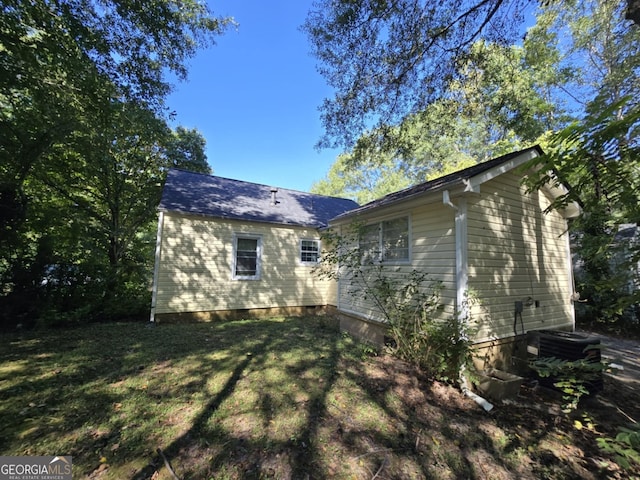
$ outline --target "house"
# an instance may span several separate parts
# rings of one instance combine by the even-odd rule
[[[160,204],[151,315],[152,320],[189,318],[202,319],[226,318],[239,314],[299,314],[335,303],[335,287],[331,282],[318,279],[312,272],[320,253],[320,229],[325,228],[330,219],[359,206],[351,200],[311,194],[235,180],[177,170],[169,170]]]
[[[531,147],[389,195],[361,207],[349,200],[332,198],[173,170],[169,173],[160,208],[152,313],[152,318],[191,316],[206,318],[229,315],[234,311],[303,311],[327,306],[338,314],[343,329],[371,342],[382,343],[386,329],[370,301],[349,294],[350,287],[348,275],[334,282],[319,279],[310,272],[321,250],[320,232],[323,228],[344,229],[354,222],[364,225],[365,236],[360,240],[361,251],[377,252],[379,262],[396,272],[424,271],[442,284],[441,298],[443,315],[457,315],[466,307],[469,291],[478,301],[467,313],[477,327],[476,342],[493,365],[506,362],[514,352],[513,340],[534,329],[574,329],[573,282],[567,220],[580,212],[576,206],[544,213],[553,200],[565,192],[553,186],[529,193],[522,184],[523,165],[543,153],[539,147]]]
[[[574,330],[573,280],[567,219],[579,215],[578,206],[571,205],[561,212],[556,210],[545,212],[553,200],[565,192],[561,187],[551,186],[529,193],[522,183],[526,163],[543,153],[538,146],[500,157],[413,187],[391,194],[333,218],[329,225],[335,229],[346,228],[355,221],[364,226],[364,238],[360,238],[360,248],[364,251],[377,242],[373,249],[390,271],[407,273],[417,268],[442,284],[441,297],[442,315],[466,315],[477,330],[475,341],[477,349],[483,353],[486,362],[498,367],[511,368],[514,356],[526,358],[526,331],[545,329]],[[383,342],[385,330],[371,302],[350,294],[352,286],[347,274],[338,283],[337,305],[343,329],[375,343]],[[477,302],[469,307],[468,295]],[[374,233],[366,239],[368,230]]]

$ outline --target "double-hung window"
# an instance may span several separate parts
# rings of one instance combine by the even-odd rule
[[[262,237],[258,235],[235,234],[234,237],[234,252],[233,279],[244,280],[256,280],[260,278],[261,255],[262,247]]]
[[[363,228],[360,234],[359,243],[362,261],[363,263],[380,262],[407,262],[410,260],[409,245],[409,217],[407,216],[368,225]]]
[[[317,264],[319,260],[320,256],[320,241],[316,240],[302,239],[300,243],[300,262],[304,264]]]

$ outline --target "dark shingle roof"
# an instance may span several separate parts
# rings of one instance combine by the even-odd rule
[[[273,205],[271,187],[264,185],[173,169],[168,174],[159,208],[161,210],[223,218],[320,228],[325,227],[330,219],[352,209],[357,208],[358,204],[351,200],[312,194],[279,188],[276,194],[277,204]]]
[[[339,217],[346,217],[359,214],[376,208],[388,205],[411,198],[418,195],[441,191],[459,184],[463,184],[467,180],[485,172],[527,152],[534,151],[539,155],[543,154],[542,149],[538,146],[534,146],[523,150],[510,153],[485,162],[480,163],[459,171],[392,193],[368,203],[362,206],[339,215]]]

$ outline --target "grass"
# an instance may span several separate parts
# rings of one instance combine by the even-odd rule
[[[386,356],[370,356],[371,350],[337,331],[329,319],[310,317],[179,325],[99,324],[70,329],[5,335],[0,343],[0,455],[73,455],[74,478],[135,479],[172,479],[158,448],[180,479],[321,478],[351,479],[416,478],[452,479],[466,478],[602,478],[603,472],[611,478],[622,475],[608,459],[596,457],[583,446],[596,443],[587,432],[575,432],[569,419],[524,409],[503,409],[490,416],[450,387],[428,381],[404,364]]]

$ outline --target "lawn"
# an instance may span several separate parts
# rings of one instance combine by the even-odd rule
[[[170,467],[179,479],[287,479],[411,479],[514,479],[630,478],[640,470],[622,471],[609,457],[597,449],[595,440],[615,411],[598,404],[593,417],[598,421],[596,430],[575,428],[575,420],[559,413],[558,402],[534,392],[516,404],[499,406],[489,415],[452,387],[428,380],[404,364],[386,355],[373,356],[371,349],[338,332],[331,320],[317,316],[178,325],[99,324],[70,329],[3,335],[0,345],[0,455],[73,455],[74,478],[127,479],[173,479]]]

